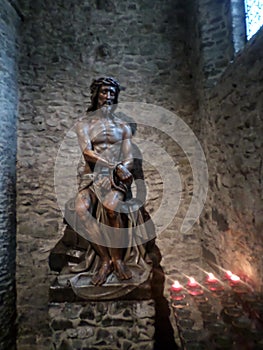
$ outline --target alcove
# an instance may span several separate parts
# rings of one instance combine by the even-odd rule
[[[187,284],[187,277],[192,276],[202,282],[206,275],[204,271],[212,271],[221,278],[225,270],[230,270],[260,293],[262,289],[262,53],[262,28],[245,44],[243,21],[241,33],[235,22],[236,17],[245,19],[240,2],[234,0],[231,8],[229,1],[139,1],[74,1],[4,0],[1,4],[1,74],[0,78],[1,110],[1,147],[3,170],[1,174],[1,225],[2,229],[0,257],[4,267],[0,277],[1,303],[0,320],[4,330],[0,338],[0,344],[11,349],[16,339],[10,336],[14,329],[14,316],[17,309],[17,349],[50,349],[52,338],[48,308],[50,283],[54,276],[48,265],[49,253],[61,237],[62,218],[54,185],[54,167],[59,146],[66,133],[85,112],[90,99],[89,86],[93,78],[105,75],[115,76],[126,89],[120,93],[120,101],[147,103],[163,108],[183,120],[196,137],[204,152],[208,169],[208,193],[200,216],[188,232],[181,232],[181,227],[195,190],[192,164],[181,146],[159,130],[138,127],[138,136],[160,145],[171,157],[179,174],[181,186],[178,192],[180,203],[177,213],[169,226],[156,238],[163,257],[161,264],[165,281],[155,331],[157,342],[165,332],[162,328],[162,320],[169,316],[168,333],[173,330],[176,343],[180,344],[176,322],[170,303],[170,287],[175,279]],[[147,207],[152,215],[158,208],[163,185],[155,169],[145,162],[145,173],[149,192]],[[17,297],[15,290],[15,249],[16,253],[16,281]],[[205,181],[201,191],[206,192]],[[17,113],[18,95],[20,99]],[[233,41],[234,36],[241,40]]]

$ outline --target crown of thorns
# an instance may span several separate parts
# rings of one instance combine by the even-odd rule
[[[121,87],[118,81],[115,79],[111,77],[102,77],[98,79],[94,79],[90,87],[91,94],[94,95],[102,85],[106,85],[113,86],[116,90],[117,93],[119,93],[121,89]]]

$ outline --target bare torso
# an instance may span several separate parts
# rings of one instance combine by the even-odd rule
[[[121,124],[109,118],[105,119],[93,120],[89,128],[89,132],[90,138],[93,148],[93,150],[99,154],[103,154],[103,158],[107,159],[110,162],[116,162],[120,160],[120,156],[123,136],[123,128]]]
[[[125,143],[131,142],[125,138],[125,132],[127,125],[117,118],[113,117],[103,117],[99,116],[87,121],[80,122],[78,126],[78,133],[80,145],[82,149],[86,162],[90,165],[96,163],[97,170],[105,165],[105,162],[115,165],[119,162],[132,157],[129,150],[125,157]],[[98,158],[102,158],[104,162],[100,162]]]

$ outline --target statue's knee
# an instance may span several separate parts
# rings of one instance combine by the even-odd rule
[[[78,216],[82,216],[84,211],[83,205],[79,204],[81,203],[76,202],[75,206],[75,210]]]
[[[84,199],[80,196],[79,195],[76,199],[75,204],[75,210],[78,215],[81,216],[85,215],[89,209],[89,205],[87,200],[82,200]]]

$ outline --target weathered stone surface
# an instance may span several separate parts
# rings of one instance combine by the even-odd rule
[[[154,324],[155,310],[153,300],[148,301],[118,301],[106,302],[76,303],[70,303],[50,304],[49,311],[53,336],[53,343],[56,349],[71,347],[75,349],[126,349],[140,348],[145,349],[153,349],[154,339]],[[70,309],[72,308],[73,315],[76,305],[79,309],[79,318],[71,318],[70,313]]]
[[[203,124],[202,138],[205,145],[210,175],[210,189],[202,220],[204,231],[202,235],[206,257],[210,255],[216,257],[216,263],[241,275],[253,282],[257,289],[261,288],[263,279],[262,260],[262,225],[255,225],[263,215],[262,198],[262,153],[263,149],[261,112],[259,106],[262,99],[262,55],[263,31],[261,30],[247,45],[244,51],[240,53],[222,76],[215,87],[208,93],[206,104],[203,106],[207,121]],[[212,222],[203,217],[207,214],[210,218],[212,213]]]

